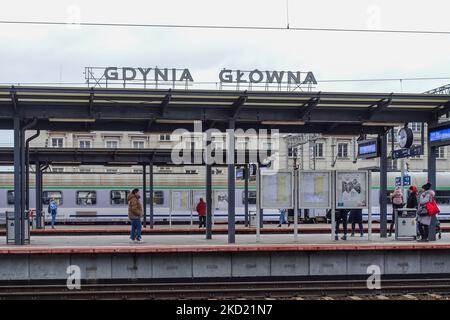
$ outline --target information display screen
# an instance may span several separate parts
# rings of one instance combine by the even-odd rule
[[[369,140],[366,140],[358,142],[358,158],[370,158],[379,157],[380,153],[379,152],[379,140],[377,139],[373,139]]]
[[[430,128],[429,133],[429,137],[430,145],[433,146],[441,146],[450,145],[450,124],[444,127],[434,128]]]
[[[336,193],[336,209],[360,209],[368,207],[368,171],[336,171],[335,187]]]
[[[331,208],[331,173],[328,171],[300,171],[299,174],[298,184],[299,196],[299,209],[307,209],[322,208],[327,209]]]
[[[277,172],[265,171],[260,171],[260,203],[262,209],[293,209],[293,173],[290,171]]]

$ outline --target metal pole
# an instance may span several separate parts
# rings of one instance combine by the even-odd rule
[[[37,230],[42,228],[41,219],[42,204],[40,195],[42,194],[42,182],[41,177],[42,179],[41,170],[41,166],[40,162],[36,162],[35,165],[36,169],[35,170],[35,189],[36,209],[36,226]]]
[[[153,168],[153,164],[152,161],[149,165],[150,185],[150,191],[149,189],[150,195],[150,200],[149,198],[150,204],[150,229],[153,229],[154,227],[154,179]]]
[[[212,209],[213,211],[212,204],[212,167],[209,163],[206,166],[206,205],[207,209],[206,220],[206,239],[212,239]]]
[[[244,221],[245,227],[248,227],[249,225],[248,201],[248,197],[249,177],[249,164],[246,164],[244,170],[245,181],[244,190]]]
[[[14,194],[15,198],[14,203],[15,220],[14,218],[15,228],[14,233],[16,245],[23,245],[22,239],[23,230],[24,232],[22,221],[23,213],[22,198],[22,161],[21,161],[23,145],[22,144],[23,139],[22,138],[21,122],[18,117],[14,117],[14,180]]]
[[[371,241],[372,239],[372,199],[371,201],[372,195],[371,196],[372,187],[372,174],[370,170],[368,172],[368,240]]]
[[[335,230],[336,223],[335,214],[336,213],[335,206],[335,196],[336,198],[335,191],[335,187],[336,171],[332,171],[331,174],[331,205],[331,232],[332,240],[334,240],[336,235]]]
[[[234,119],[229,121],[228,140],[227,156],[228,168],[228,243],[235,243],[235,163],[235,146],[234,135],[235,123]]]
[[[144,216],[143,227],[146,228],[147,214],[147,190],[146,171],[146,166],[147,165],[143,164],[143,204],[143,209]]]
[[[40,135],[40,130],[38,129],[36,133],[28,138],[26,139],[25,146],[25,171],[26,169],[25,176],[25,206],[26,210],[29,210],[30,194],[29,196],[30,191],[29,182],[29,143]],[[32,124],[34,124],[33,125],[37,123],[37,120],[34,120]]]
[[[380,199],[379,201],[380,205],[380,237],[384,238],[387,237],[387,137],[385,132],[381,136],[381,146],[380,169],[380,195],[379,193]]]
[[[299,193],[298,187],[298,183],[299,173],[298,171],[294,169],[294,178],[293,182],[294,186],[294,241],[297,242],[298,240],[298,195],[299,197],[298,191]]]
[[[432,185],[432,189],[437,190],[436,177],[436,157],[437,147],[430,145],[429,135],[427,134],[428,161],[427,165],[428,169],[428,182]],[[437,216],[431,217],[431,221],[429,229],[429,234],[428,241],[436,241],[436,230]],[[428,123],[428,129],[432,123]]]
[[[257,194],[256,213],[255,212],[256,218],[256,242],[259,242],[260,240],[260,217],[259,213],[261,209],[260,210],[261,204],[261,189],[260,185],[261,181],[261,175],[260,168],[258,168],[258,170],[256,180]]]

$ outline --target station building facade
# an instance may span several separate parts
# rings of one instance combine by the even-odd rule
[[[281,133],[277,143],[272,143],[269,139],[264,147],[273,149],[279,155],[279,165],[281,169],[297,167],[306,170],[349,170],[379,167],[379,158],[365,160],[357,159],[357,137],[349,136],[314,135],[313,140],[306,135],[302,137],[304,142],[291,148],[288,142],[287,135]],[[197,148],[202,138],[194,136],[187,137],[178,134],[130,132],[69,132],[41,131],[40,136],[30,143],[30,147],[68,148],[147,149],[166,149],[174,147],[182,142],[186,144],[191,144],[191,148]],[[51,166],[50,170],[54,172],[94,172],[123,173],[127,172],[141,173],[143,168],[139,166],[123,167],[95,167],[89,166],[59,167]],[[424,155],[406,159],[405,164],[407,170],[414,172],[427,170],[427,148],[425,139]],[[450,161],[448,147],[439,147],[437,151],[437,171],[450,171]],[[155,168],[155,172],[168,173],[199,173],[204,171],[197,166],[169,167],[159,166]],[[236,135],[236,149],[256,149],[255,145],[249,143],[248,138]],[[420,123],[410,123],[409,125],[414,133],[414,144],[421,144],[422,127]],[[224,136],[219,135],[212,141],[217,148],[226,149],[226,142]],[[388,166],[389,170],[400,170],[400,161],[389,159]],[[218,167],[213,170],[213,174],[220,175],[226,175],[226,167]],[[391,146],[392,135],[388,134],[389,151]],[[394,147],[398,148],[396,138],[394,134]],[[35,132],[31,131],[27,135],[31,135]]]

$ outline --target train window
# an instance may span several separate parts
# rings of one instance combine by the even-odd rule
[[[111,196],[111,204],[114,205],[123,205],[127,204],[127,199],[130,192],[131,191],[125,190],[112,190],[110,194]]]
[[[154,205],[163,205],[164,203],[164,192],[161,190],[155,190],[153,194],[153,201]],[[150,191],[147,191],[146,194],[146,200],[149,205],[150,202]]]
[[[448,205],[450,204],[450,191],[436,191],[435,199],[437,203],[437,204]]]
[[[43,204],[47,205],[49,204],[51,199],[53,198],[57,205],[62,205],[63,203],[62,191],[44,191],[43,194]]]
[[[92,205],[96,205],[97,195],[96,196],[96,191],[77,191],[76,196],[76,201],[77,205],[87,206]]]
[[[15,201],[14,190],[8,190],[7,193],[7,204],[10,205],[14,205]]]
[[[248,204],[252,205],[256,205],[256,191],[248,191]],[[242,204],[245,205],[245,191],[242,191]]]

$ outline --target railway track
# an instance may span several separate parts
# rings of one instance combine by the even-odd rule
[[[312,281],[269,281],[186,283],[152,283],[86,284],[82,285],[80,290],[69,290],[66,286],[60,285],[0,285],[0,299],[121,299],[269,299],[273,298],[284,299],[324,299],[331,300],[350,299],[354,300],[391,298],[398,299],[447,299],[450,294],[450,279],[397,279],[393,280],[382,280],[381,290],[371,290],[367,288],[365,281],[342,280]]]

